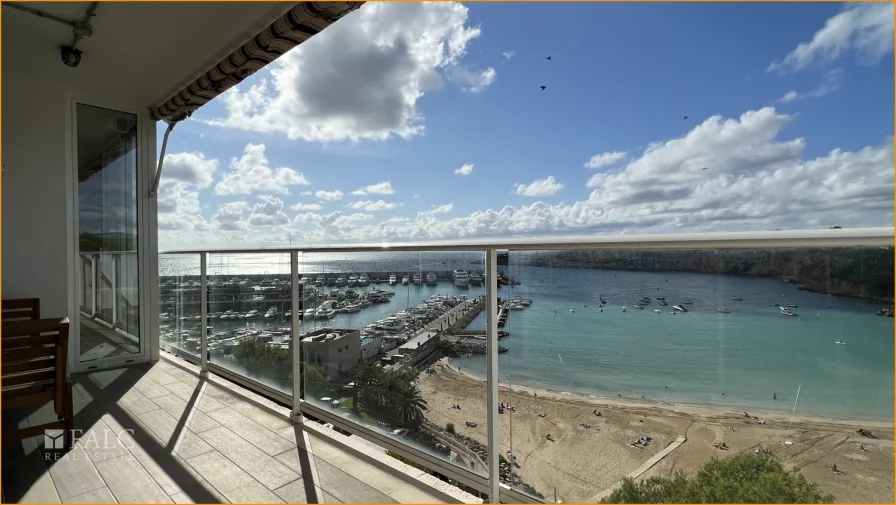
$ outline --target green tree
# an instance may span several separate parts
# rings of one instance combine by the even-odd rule
[[[329,384],[329,380],[322,366],[316,364],[302,363],[302,385],[305,394],[315,397],[320,396],[327,388]]]
[[[290,350],[269,345],[266,341],[253,338],[241,340],[233,352],[233,359],[247,370],[249,374],[258,377],[266,377],[281,382],[290,383],[292,376],[292,354]]]
[[[375,363],[371,361],[363,361],[359,364],[354,378],[355,384],[354,405],[357,414],[363,411],[376,419],[384,421],[392,425],[407,428],[418,428],[422,423],[427,406],[414,382],[415,374],[412,370],[405,370],[394,372],[387,372]]]
[[[750,453],[742,453],[725,460],[714,459],[702,467],[694,476],[689,478],[680,471],[670,478],[653,477],[637,483],[627,477],[621,486],[600,503],[821,503],[832,503],[835,497],[824,492],[815,484],[810,483],[797,470],[789,471],[776,459],[770,455]]]
[[[410,428],[419,428],[424,419],[424,412],[427,408],[427,403],[423,398],[418,388],[412,382],[401,382],[391,389],[389,409],[393,422],[401,427]]]

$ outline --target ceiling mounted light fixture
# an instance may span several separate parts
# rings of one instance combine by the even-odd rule
[[[60,50],[62,62],[69,67],[76,67],[80,64],[82,53],[83,52],[71,46],[62,46]]]

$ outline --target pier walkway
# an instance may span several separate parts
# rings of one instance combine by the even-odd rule
[[[683,444],[688,439],[684,436],[679,436],[678,438],[631,473],[627,475],[627,478],[636,479],[642,475],[662,460],[666,456]],[[585,503],[598,503],[605,498],[622,485],[622,479],[617,483],[585,501]]]

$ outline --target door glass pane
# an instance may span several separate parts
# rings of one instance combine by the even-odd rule
[[[137,239],[137,115],[81,104],[77,105],[77,152],[79,211],[79,253],[82,266],[79,270],[80,314],[80,362],[93,361],[140,353]]]

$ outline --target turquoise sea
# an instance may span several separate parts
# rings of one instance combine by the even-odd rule
[[[664,402],[725,406],[748,411],[752,409],[790,411],[801,386],[796,414],[889,420],[894,419],[894,320],[874,315],[880,304],[796,290],[793,285],[778,279],[695,274],[609,271],[512,265],[504,269],[523,284],[499,289],[500,296],[530,298],[535,302],[523,311],[512,311],[505,329],[512,334],[499,343],[510,350],[499,357],[499,373],[502,383],[587,395],[636,398]],[[419,266],[427,269],[482,268],[468,261],[482,256],[428,255],[424,258],[406,255],[387,261],[368,259],[302,261],[302,271],[397,270]],[[458,291],[445,282],[435,286],[378,286],[398,292],[388,304],[376,305],[357,314],[342,314],[326,323],[330,326],[357,328],[437,294]],[[288,260],[257,257],[251,259],[208,261],[211,274],[288,273]],[[160,275],[194,274],[193,260],[163,258]],[[455,360],[466,372],[485,377],[485,356]],[[655,301],[643,311],[631,308],[642,294],[653,298],[665,296],[670,305],[660,308]],[[694,301],[686,314],[671,315],[671,306],[689,297]],[[798,318],[780,315],[777,305],[795,304]],[[484,329],[484,313],[471,323],[470,329]],[[599,295],[608,301],[603,314],[597,310]],[[462,291],[472,297],[483,293],[482,287]],[[719,313],[716,308],[726,306],[732,313]]]

